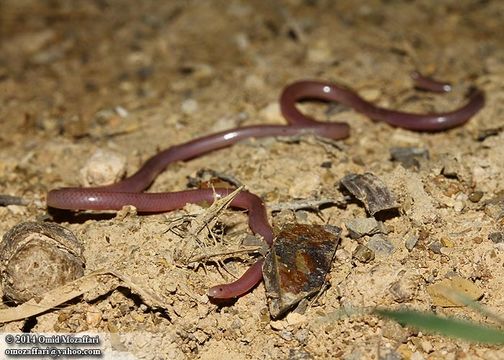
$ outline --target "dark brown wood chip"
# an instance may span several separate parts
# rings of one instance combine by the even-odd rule
[[[368,212],[372,215],[380,211],[390,209],[396,208],[399,206],[396,202],[395,197],[382,181],[377,177],[371,173],[366,173],[362,174],[348,174],[341,180],[341,184],[353,195],[359,200],[362,201]]]
[[[319,292],[326,280],[326,276],[330,268],[339,240],[341,229],[334,226],[290,224],[283,228],[281,233],[277,237],[270,252],[266,257],[263,269],[263,275],[269,303],[270,313],[273,319],[283,315],[303,299]]]

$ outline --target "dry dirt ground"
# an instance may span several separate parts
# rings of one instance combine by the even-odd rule
[[[448,110],[461,105],[467,88],[475,85],[486,91],[486,107],[464,126],[443,133],[417,133],[387,126],[335,104],[303,103],[303,110],[327,121],[348,121],[352,130],[350,138],[333,143],[310,137],[298,139],[270,138],[246,141],[187,162],[173,164],[155,182],[148,191],[169,191],[187,188],[188,179],[206,168],[237,179],[251,191],[263,198],[269,208],[301,199],[342,199],[339,181],[345,174],[371,172],[383,180],[394,193],[401,208],[394,216],[382,217],[393,252],[376,251],[374,259],[356,259],[354,249],[369,242],[369,235],[357,240],[350,239],[345,222],[369,216],[361,203],[353,201],[344,206],[324,206],[320,211],[288,210],[268,213],[276,228],[290,222],[337,225],[344,229],[326,291],[304,308],[276,322],[270,319],[263,284],[228,307],[212,304],[206,296],[207,288],[243,272],[251,259],[244,254],[224,260],[228,273],[211,262],[195,267],[182,266],[177,255],[185,242],[184,225],[206,208],[194,205],[175,212],[144,217],[128,211],[102,219],[91,216],[60,223],[74,232],[85,248],[86,274],[98,269],[116,270],[162,300],[162,308],[156,308],[123,282],[118,289],[88,294],[31,319],[2,325],[2,331],[63,332],[93,331],[134,335],[125,340],[118,339],[116,348],[144,359],[313,359],[333,358],[356,359],[504,359],[500,349],[422,333],[373,316],[354,313],[377,306],[389,308],[407,307],[494,325],[493,320],[464,307],[443,307],[426,290],[446,279],[462,278],[473,284],[482,295],[479,302],[494,313],[504,314],[504,256],[503,229],[504,153],[504,2],[488,0],[408,1],[404,0],[350,1],[313,0],[255,1],[142,1],[120,0],[68,1],[4,0],[0,2],[0,193],[22,197],[29,205],[0,206],[0,235],[22,221],[48,219],[45,205],[46,191],[57,187],[82,185],[81,169],[98,149],[124,157],[129,175],[157,151],[199,136],[237,126],[284,123],[276,102],[283,87],[294,80],[312,78],[342,83],[382,106],[422,112]],[[456,84],[453,94],[433,95],[413,90],[409,74],[413,69]],[[219,219],[227,231],[215,234],[229,247],[249,232],[245,214],[228,209]],[[389,157],[391,147],[427,148],[430,157],[407,169]],[[102,289],[111,280],[103,277]]]

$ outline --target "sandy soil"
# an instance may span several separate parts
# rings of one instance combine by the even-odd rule
[[[504,313],[504,243],[489,235],[503,231],[504,147],[504,49],[502,45],[504,1],[332,1],[328,0],[242,1],[63,1],[5,0],[0,3],[0,193],[24,197],[30,204],[0,207],[0,235],[22,221],[46,219],[45,192],[56,187],[82,185],[81,169],[99,148],[124,156],[129,174],[160,149],[206,134],[236,126],[283,122],[276,102],[283,86],[298,79],[315,78],[338,82],[353,88],[367,98],[385,106],[423,112],[452,109],[460,105],[467,87],[478,86],[486,92],[487,102],[483,110],[463,127],[437,134],[416,133],[373,122],[351,110],[328,104],[304,104],[302,109],[326,121],[349,121],[353,132],[348,139],[332,144],[315,138],[250,140],[188,162],[173,165],[151,186],[151,191],[183,190],[200,169],[210,169],[234,177],[272,206],[298,199],[342,198],[338,181],[347,173],[371,172],[382,179],[397,196],[400,212],[383,220],[394,250],[391,254],[376,252],[374,259],[364,264],[351,256],[359,244],[366,244],[370,238],[350,239],[344,222],[369,216],[359,201],[345,206],[327,206],[318,212],[300,210],[269,213],[276,228],[288,222],[337,225],[344,231],[329,282],[330,287],[305,309],[274,322],[270,319],[263,285],[229,306],[220,307],[208,301],[207,287],[232,278],[211,263],[194,268],[182,266],[177,255],[186,241],[177,229],[205,209],[195,205],[176,212],[145,217],[126,212],[108,219],[62,222],[84,243],[87,273],[104,268],[119,271],[163,299],[163,309],[153,309],[125,286],[102,294],[90,295],[30,320],[3,325],[3,331],[64,332],[92,331],[137,334],[121,346],[141,359],[219,359],[223,357],[237,359],[401,359],[504,358],[497,347],[474,345],[408,329],[372,316],[341,314],[377,306],[392,308],[403,306],[493,324],[491,320],[464,307],[441,307],[427,291],[431,285],[456,276],[470,281],[484,294],[479,302],[494,313]],[[413,90],[409,74],[413,69],[457,84],[453,94],[433,95]],[[390,148],[400,146],[426,148],[431,156],[416,168],[406,169],[390,159]],[[245,214],[227,210],[219,219],[228,229],[222,240],[231,247],[248,233]],[[248,256],[226,260],[226,268],[235,275],[245,271]]]

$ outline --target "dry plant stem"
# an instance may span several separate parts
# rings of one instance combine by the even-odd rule
[[[215,201],[207,210],[204,214],[193,219],[187,232],[191,236],[196,239],[197,242],[200,243],[197,239],[198,234],[204,229],[208,228],[209,224],[214,220],[215,220],[217,215],[231,204],[233,200],[240,192],[244,191],[244,187],[242,186],[232,191],[228,196],[224,197],[219,200]]]

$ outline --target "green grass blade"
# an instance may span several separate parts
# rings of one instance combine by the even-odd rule
[[[463,304],[468,307],[482,315],[487,317],[500,324],[504,325],[504,320],[503,318],[487,309],[478,302],[473,300],[461,292],[456,291],[452,291],[451,294],[458,302]]]
[[[444,336],[453,337],[473,342],[492,344],[504,344],[504,331],[498,329],[480,325],[478,324],[451,318],[445,318],[434,315],[434,314],[408,310],[403,310],[395,311],[391,310],[377,309],[374,313],[393,320],[403,325],[411,326],[420,330],[428,332],[434,332]]]

